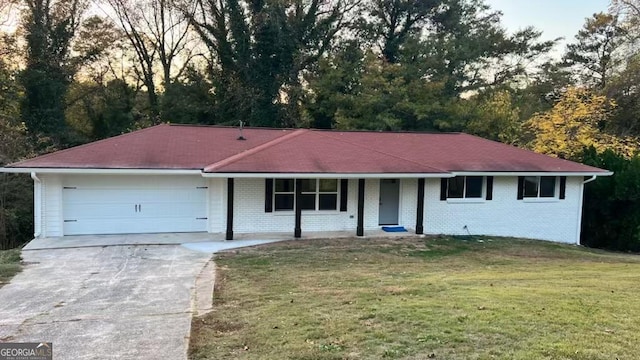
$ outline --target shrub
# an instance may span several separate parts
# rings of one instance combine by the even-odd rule
[[[596,181],[589,183],[585,186],[584,208],[582,234],[582,244],[587,246],[622,251],[640,252],[640,157],[636,156],[628,159],[609,150],[599,154],[592,147],[584,151],[582,160],[585,164],[610,170],[614,172],[613,176],[600,178]]]

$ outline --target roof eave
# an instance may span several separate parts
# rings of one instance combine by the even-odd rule
[[[207,178],[307,178],[395,178],[447,178],[457,176],[610,176],[614,173],[610,171],[581,171],[577,172],[553,171],[455,171],[440,173],[381,173],[377,172],[367,173],[350,173],[330,172],[326,173],[312,172],[301,173],[281,172],[270,173],[262,172],[204,172],[200,169],[145,169],[123,168],[87,168],[23,167],[0,167],[0,173],[28,173],[51,174],[84,174],[107,175],[201,175]]]
[[[346,179],[375,178],[389,179],[408,178],[447,178],[455,176],[448,173],[341,173],[337,172],[323,173],[315,173],[311,172],[299,173],[283,172],[277,173],[243,172],[228,173],[218,172],[213,173],[203,173],[202,176],[208,178],[293,178],[328,178],[333,179],[337,178]]]
[[[610,171],[575,171],[571,172],[565,171],[451,171],[450,173],[454,176],[612,176],[614,173]]]
[[[0,167],[0,173],[28,173],[51,174],[84,174],[107,175],[198,175],[202,174],[202,169],[146,169],[124,168],[67,168],[45,167]]]

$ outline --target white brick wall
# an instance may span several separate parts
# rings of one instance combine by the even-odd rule
[[[569,243],[576,243],[578,221],[580,214],[580,189],[582,185],[582,177],[568,177],[566,187],[566,199],[541,201],[529,200],[517,200],[517,177],[494,177],[493,201],[470,202],[440,201],[440,179],[426,179],[425,201],[424,232],[430,234],[443,234],[460,235],[475,234],[529,238],[548,240]],[[463,228],[466,224],[469,232]]]
[[[208,210],[209,228],[209,232],[214,233],[221,233],[226,231],[226,210],[227,202],[226,193],[227,179],[210,178],[208,182],[209,192],[209,206]]]
[[[379,229],[379,203],[380,183],[379,179],[365,179],[365,191],[364,214],[364,230]],[[354,214],[357,216],[357,194],[358,180],[352,180],[353,185],[352,187],[350,183],[350,189],[353,187],[354,194],[353,201],[349,201],[349,210],[353,209]]]
[[[440,201],[440,179],[426,179],[424,229],[426,234],[448,234],[457,235],[476,234],[533,238],[571,243],[575,243],[580,212],[579,206],[582,177],[568,177],[565,200],[539,201],[517,200],[517,177],[494,177],[493,200],[476,202]],[[235,179],[234,233],[271,232],[294,232],[294,212],[264,212],[265,179]],[[358,179],[349,179],[348,211],[302,212],[302,232],[329,231],[355,231],[357,224],[357,197]],[[40,178],[42,182],[43,219],[42,236],[62,236],[62,187],[73,177],[49,174],[41,174]],[[226,193],[227,179],[208,179],[208,231],[222,234],[226,228]],[[413,231],[416,221],[417,179],[402,179],[400,185],[399,224]],[[378,229],[379,179],[367,179],[365,183],[365,195],[364,224],[365,230]],[[145,177],[145,183],[168,183],[179,177],[163,176]],[[123,177],[111,177],[121,185],[131,178],[139,186],[141,177]],[[93,177],[81,177],[88,181]],[[463,228],[466,224],[468,231]]]
[[[402,179],[400,185],[401,196],[400,197],[400,205],[399,224],[405,226],[405,228],[415,230],[417,206],[417,179]]]
[[[295,225],[294,212],[265,212],[265,179],[235,179],[234,214],[234,233],[268,232],[289,232],[293,233]],[[347,212],[333,211],[303,211],[302,215],[301,226],[303,232],[308,231],[355,231],[357,223],[357,180],[349,180]]]
[[[234,233],[271,232],[289,232],[293,233],[295,225],[294,212],[275,212],[268,213],[264,211],[265,179],[235,179],[234,215]],[[334,211],[303,211],[301,223],[302,232],[331,231],[351,231],[355,233],[357,225],[357,202],[358,180],[350,178],[348,188],[348,204],[346,212]],[[379,229],[378,221],[379,201],[379,179],[366,179],[365,186],[364,229],[369,230]],[[415,224],[416,203],[417,192],[416,188],[417,180],[413,179],[401,181],[401,201],[400,220],[402,225],[405,218],[408,227],[413,228]],[[218,217],[218,215],[211,213],[212,217]],[[223,232],[226,225],[223,220]]]

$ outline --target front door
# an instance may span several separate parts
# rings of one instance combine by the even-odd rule
[[[379,209],[379,225],[398,225],[399,201],[399,185],[400,181],[396,179],[380,179],[380,186]]]

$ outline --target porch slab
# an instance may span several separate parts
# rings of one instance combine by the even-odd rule
[[[116,246],[139,245],[184,245],[188,248],[197,251],[214,253],[218,251],[240,247],[252,246],[279,241],[308,239],[343,238],[355,237],[355,231],[327,232],[303,232],[301,238],[294,238],[293,231],[289,233],[264,233],[234,234],[234,240],[225,240],[225,234],[219,233],[177,233],[143,234],[93,235],[86,235],[40,238],[33,239],[22,250],[36,250]],[[412,229],[407,232],[391,233],[380,230],[365,231],[364,238],[397,237],[416,236]]]

